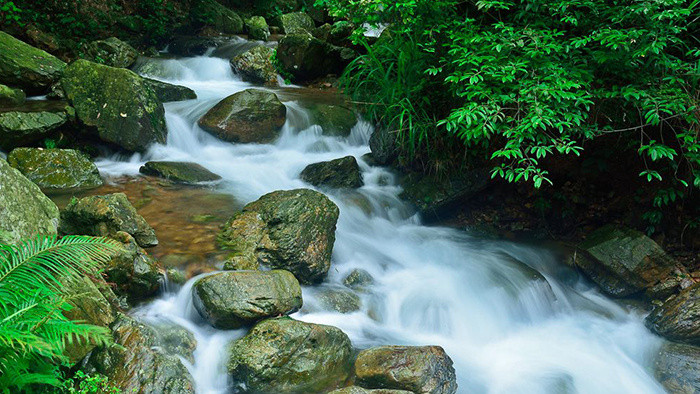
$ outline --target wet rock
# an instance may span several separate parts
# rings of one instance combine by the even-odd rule
[[[333,24],[330,30],[328,39],[327,41],[334,45],[343,46],[349,44],[349,39],[353,32],[356,27],[350,22],[341,20],[334,23]]]
[[[201,128],[225,141],[245,143],[267,143],[275,140],[285,122],[286,116],[286,108],[274,93],[255,89],[248,89],[229,96],[217,104],[202,117],[198,123]]]
[[[446,393],[452,394],[457,392],[457,385],[455,372],[452,361],[442,348],[438,346],[382,346],[364,350],[360,352],[355,363],[355,371],[357,382],[362,387],[378,389],[378,388],[408,390],[417,393],[441,394]]]
[[[700,392],[700,347],[681,344],[668,343],[663,346],[658,355],[655,364],[655,376],[669,393],[680,394],[695,394]]]
[[[67,122],[68,118],[64,111],[48,111],[32,112],[13,111],[0,113],[0,149],[6,150],[10,150],[16,147],[29,145],[38,141],[48,136],[52,132]]]
[[[73,234],[115,237],[118,231],[123,231],[133,236],[137,243],[143,247],[156,246],[158,242],[154,231],[130,203],[124,193],[116,193],[100,196],[92,196],[79,199],[73,199],[61,213],[61,220],[60,231],[65,234]]]
[[[13,244],[25,239],[40,235],[56,235],[59,218],[59,211],[55,204],[41,192],[38,186],[25,177],[17,170],[13,168],[4,160],[0,157],[0,243],[7,244]]]
[[[0,84],[0,107],[10,107],[20,105],[25,101],[26,97],[25,93],[21,89],[17,89],[11,88],[5,85]]]
[[[167,132],[165,122],[163,105],[154,92],[142,78],[130,70],[105,66],[83,60],[79,60],[66,67],[61,83],[69,102],[75,109],[78,120],[89,129],[95,131],[103,141],[117,145],[129,151],[145,151],[152,143],[165,143]]]
[[[7,162],[44,190],[79,190],[95,188],[103,185],[103,181],[96,166],[85,153],[76,150],[66,149],[17,148],[10,152]]]
[[[218,243],[223,249],[234,251],[237,255],[253,258],[263,264],[273,267],[287,270],[293,273],[301,283],[310,284],[322,281],[330,267],[332,250],[335,239],[335,228],[339,214],[339,208],[321,193],[306,189],[296,189],[285,191],[277,191],[263,196],[258,200],[245,206],[242,211],[232,217],[224,226],[218,238]]]
[[[575,258],[575,264],[605,292],[610,295],[617,297],[623,297],[632,295],[653,287],[670,273],[673,268],[674,263],[654,241],[638,231],[625,228],[617,228],[613,226],[605,226],[591,233],[584,242],[579,245]]]
[[[204,55],[210,48],[218,46],[221,43],[215,38],[210,37],[188,36],[175,36],[168,47],[168,52],[174,55],[190,57]],[[156,67],[159,63],[152,62],[148,65],[139,65],[137,69],[139,73],[151,75],[157,75],[159,74],[148,73],[146,67]]]
[[[316,297],[322,307],[327,310],[332,310],[344,314],[354,312],[360,310],[361,304],[360,296],[349,290],[340,288],[326,288],[328,287],[317,290]]]
[[[226,34],[238,34],[244,32],[244,24],[242,19],[237,13],[225,6],[214,0],[199,0],[194,3],[191,10],[191,14],[195,15],[203,16],[207,19],[203,21],[206,25],[210,26],[220,32]]]
[[[31,46],[19,40],[4,32],[0,31],[0,83],[19,88],[30,94],[40,94],[46,92],[51,84],[59,79],[66,64],[62,61],[46,52]]]
[[[357,386],[351,386],[340,389],[334,390],[327,394],[413,394],[413,392],[404,390],[380,389],[367,389]]]
[[[224,270],[257,270],[260,268],[260,264],[254,256],[240,256],[234,254],[225,261],[223,266]]]
[[[428,221],[439,219],[449,214],[453,209],[485,189],[489,184],[490,179],[488,170],[484,169],[465,170],[447,177],[440,177],[415,173],[408,175],[401,180],[401,185],[404,189],[400,197],[416,206],[423,217]]]
[[[193,100],[197,98],[195,91],[185,86],[171,84],[148,78],[144,78],[144,83],[154,91],[158,99],[162,102],[171,102],[178,101]]]
[[[343,283],[346,286],[352,289],[363,289],[373,283],[374,279],[370,273],[363,269],[354,269],[344,278]]]
[[[111,37],[104,40],[97,40],[83,46],[83,59],[113,67],[123,68],[127,68],[133,65],[138,58],[139,54],[132,46],[127,43],[122,41],[115,37]]]
[[[348,336],[336,327],[301,322],[286,317],[262,321],[252,328],[248,334],[232,344],[228,368],[229,372],[241,391],[250,392],[288,393],[292,392],[319,393],[339,386],[349,378],[351,361],[351,344]]]
[[[282,14],[279,18],[280,22],[280,26],[282,33],[287,34],[293,34],[298,33],[311,32],[315,28],[315,24],[312,18],[303,12],[296,12],[292,13]]]
[[[178,269],[174,268],[171,268],[166,270],[167,277],[168,281],[177,285],[182,285],[187,281],[187,277],[186,277],[184,272]]]
[[[352,110],[341,106],[324,104],[315,104],[309,108],[313,122],[321,127],[324,135],[345,137],[349,136],[353,128],[357,123],[357,118],[355,114]]]
[[[191,184],[195,184],[203,182],[210,182],[220,180],[220,176],[211,172],[199,164],[190,162],[174,162],[162,161],[158,162],[150,161],[140,168],[139,172],[146,175],[156,176],[178,183]]]
[[[307,81],[331,74],[341,74],[346,65],[356,56],[354,50],[335,46],[314,37],[309,33],[294,33],[286,36],[280,40],[277,50],[277,56],[278,64],[282,70],[292,76],[294,81]]]
[[[193,290],[193,296],[194,306],[203,317],[216,328],[225,329],[234,329],[249,325],[265,318],[288,314],[297,311],[302,305],[302,299],[301,288],[298,281],[290,272],[281,270],[271,271],[227,271],[202,278],[195,283]]]
[[[388,165],[393,163],[399,156],[399,149],[395,134],[384,127],[377,127],[370,137],[369,142],[370,150],[371,148],[372,160],[379,165]]]
[[[159,291],[165,280],[162,266],[142,248],[140,248],[132,236],[125,232],[119,232],[115,233],[115,238],[121,242],[122,246],[108,264],[105,269],[105,274],[108,281],[116,285],[116,293],[127,296],[130,301],[138,301],[154,295]]]
[[[682,291],[677,295],[653,310],[650,315],[646,318],[645,323],[648,328],[658,334],[674,341],[684,342],[696,345],[700,345],[700,282]]]
[[[88,372],[98,372],[108,377],[110,384],[115,386],[125,393],[147,394],[152,393],[185,394],[194,394],[194,383],[193,378],[177,356],[167,354],[163,350],[163,345],[158,338],[157,332],[152,328],[124,315],[120,315],[112,327],[114,345],[94,351],[85,365]]]
[[[329,161],[316,163],[309,165],[301,172],[300,177],[302,180],[318,187],[345,188],[360,188],[363,184],[359,166],[353,155]]]
[[[243,80],[248,82],[264,84],[270,86],[277,86],[277,73],[271,59],[275,50],[265,46],[257,46],[231,59],[230,62],[232,69],[236,74],[240,75]]]
[[[247,32],[250,39],[254,40],[258,40],[267,41],[270,35],[269,28],[266,21],[264,17],[260,16],[253,16],[245,21],[245,28]]]
[[[162,326],[158,326],[156,331],[163,348],[167,354],[180,356],[186,359],[191,363],[194,363],[194,351],[196,350],[197,342],[193,334],[184,328],[176,325],[164,325]]]

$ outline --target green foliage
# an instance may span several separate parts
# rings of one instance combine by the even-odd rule
[[[62,294],[62,281],[95,273],[110,257],[117,247],[117,242],[108,239],[79,236],[68,236],[61,239],[54,237],[41,237],[15,245],[0,245],[0,391],[7,392],[24,391],[35,385],[61,386],[59,367],[68,365],[68,359],[63,353],[66,346],[75,342],[80,343],[90,341],[97,344],[107,344],[111,338],[107,329],[68,320],[62,313],[71,309],[65,294]]]
[[[7,24],[20,24],[21,14],[21,9],[16,6],[13,1],[0,0],[0,26]]]
[[[94,374],[90,375],[86,374],[82,371],[77,371],[73,377],[64,381],[61,388],[63,393],[70,394],[118,394],[122,392],[119,389],[109,384],[107,377],[99,374]]]

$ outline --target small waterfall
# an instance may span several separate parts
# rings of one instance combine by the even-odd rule
[[[641,316],[609,300],[578,278],[577,273],[562,266],[546,248],[479,239],[452,229],[423,226],[412,210],[400,201],[394,175],[385,168],[371,166],[363,160],[372,126],[360,120],[348,138],[325,137],[313,123],[299,98],[285,102],[289,112],[279,141],[268,145],[224,143],[197,127],[197,119],[221,99],[251,86],[233,75],[225,60],[214,57],[199,57],[173,60],[152,60],[138,67],[144,75],[193,88],[200,97],[196,100],[165,104],[169,137],[166,145],[158,145],[142,156],[104,158],[97,163],[103,174],[138,174],[138,167],[146,160],[196,161],[224,178],[221,188],[242,201],[252,201],[273,190],[310,187],[299,179],[299,174],[307,164],[352,155],[358,159],[366,185],[355,191],[326,192],[340,208],[331,272],[323,286],[342,285],[343,278],[355,268],[367,270],[376,280],[362,296],[362,310],[347,315],[323,309],[315,299],[316,288],[304,288],[305,308],[292,317],[305,321],[334,325],[346,332],[357,347],[391,344],[442,345],[454,361],[461,393],[664,393],[649,371],[660,340],[644,329]],[[198,393],[225,393],[228,388],[224,369],[227,342],[244,335],[244,330],[220,331],[207,326],[192,309],[191,294],[194,278],[177,291],[169,293],[135,312],[145,320],[169,320],[193,332],[198,341],[194,364],[188,366],[195,379]]]

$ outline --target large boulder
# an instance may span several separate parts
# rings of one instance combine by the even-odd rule
[[[689,345],[671,343],[667,343],[660,350],[655,363],[655,376],[666,389],[669,393],[680,394],[693,394],[700,393],[700,347]]]
[[[171,84],[153,79],[148,78],[144,78],[144,83],[154,91],[158,99],[162,102],[171,102],[178,101],[193,100],[197,98],[195,91],[185,86]]]
[[[241,77],[244,81],[272,86],[278,85],[277,78],[278,78],[276,70],[272,62],[272,58],[274,50],[265,46],[258,46],[232,58],[230,62],[233,71]]]
[[[286,108],[274,93],[256,89],[248,89],[229,96],[217,104],[202,117],[198,123],[201,128],[225,141],[245,143],[266,143],[274,141],[278,136],[280,131],[286,120]]]
[[[77,150],[67,149],[16,148],[8,156],[8,163],[21,172],[29,179],[45,190],[55,191],[60,190],[74,190],[95,188],[103,185],[103,181],[97,168],[87,155]]]
[[[130,70],[106,66],[79,59],[65,68],[61,83],[68,100],[75,109],[78,120],[90,129],[95,131],[103,141],[117,145],[129,151],[145,151],[152,143],[165,143],[167,132],[164,115],[164,107],[156,94],[142,78]]]
[[[369,138],[369,145],[372,155],[373,161],[379,165],[390,165],[398,158],[400,151],[395,132],[390,131],[385,127],[378,126]]]
[[[309,33],[294,33],[286,36],[280,40],[277,50],[277,61],[282,70],[292,76],[293,80],[302,82],[325,76],[329,74],[341,74],[346,65],[356,56],[354,50],[335,46],[314,37]]]
[[[141,247],[156,246],[158,242],[154,231],[141,215],[139,215],[124,193],[115,193],[102,196],[91,196],[78,199],[73,199],[61,213],[61,220],[60,231],[65,234],[73,234],[116,237],[117,232],[122,231],[131,235]]]
[[[140,168],[139,172],[143,174],[160,177],[176,183],[193,184],[216,181],[222,178],[218,175],[213,173],[197,163],[187,162],[151,161],[149,161]]]
[[[266,21],[264,17],[260,16],[253,16],[245,21],[245,27],[247,32],[250,39],[254,40],[258,40],[267,41],[269,37],[270,33],[269,28]]]
[[[578,246],[574,263],[606,293],[615,297],[627,297],[651,288],[668,276],[674,265],[673,261],[652,239],[637,231],[625,228],[620,228],[610,225],[601,228],[590,234],[585,241]]]
[[[94,41],[83,46],[82,51],[82,57],[87,60],[113,67],[123,68],[127,68],[133,65],[140,54],[130,45],[114,37],[106,39]]]
[[[14,244],[37,235],[56,235],[59,221],[59,211],[55,204],[41,192],[38,186],[25,177],[17,170],[13,168],[4,160],[0,157],[0,243],[7,244]]]
[[[26,97],[25,93],[21,89],[17,89],[6,86],[7,85],[0,84],[0,107],[11,107],[20,105],[25,102]]]
[[[224,226],[218,238],[219,245],[224,249],[233,251],[236,255],[273,267],[287,270],[293,273],[301,283],[308,284],[321,282],[330,268],[336,225],[339,215],[339,208],[323,194],[307,189],[272,192],[245,206],[242,211],[232,217]]]
[[[156,330],[124,315],[120,315],[112,326],[114,344],[108,347],[99,349],[92,353],[86,363],[85,368],[88,372],[96,372],[107,376],[111,385],[115,386],[125,393],[145,394],[154,393],[183,394],[194,394],[194,380],[186,368],[177,356],[166,353]]]
[[[12,111],[0,113],[0,149],[9,150],[16,147],[34,143],[48,136],[55,130],[66,123],[68,119],[65,111],[45,111],[33,112]]]
[[[279,26],[284,34],[289,34],[311,32],[315,28],[315,24],[312,18],[304,12],[294,12],[292,13],[282,14],[279,18]]]
[[[355,157],[350,156],[329,161],[310,164],[301,172],[300,176],[302,180],[318,187],[343,188],[358,188],[362,186],[363,182],[359,166]]]
[[[154,295],[160,290],[165,281],[164,271],[161,264],[140,247],[132,236],[125,232],[118,232],[113,236],[123,244],[115,254],[105,268],[104,273],[108,281],[114,284],[117,294],[126,296],[129,301],[138,301]]]
[[[282,270],[270,271],[227,271],[202,278],[195,283],[193,290],[193,296],[194,306],[205,319],[215,327],[222,329],[233,329],[252,324],[265,318],[288,314],[295,312],[302,306],[302,297],[301,288],[298,281],[290,272]]]
[[[284,317],[262,321],[254,326],[247,335],[232,344],[228,366],[228,370],[241,392],[290,393],[320,393],[339,386],[349,378],[351,365],[351,343],[346,334],[334,327],[303,322]]]
[[[345,137],[349,136],[353,128],[357,123],[357,117],[353,111],[342,106],[325,104],[314,104],[309,109],[313,123],[319,125],[322,129],[324,135]]]
[[[234,11],[214,0],[196,0],[191,7],[191,14],[201,22],[225,34],[234,34],[243,33],[244,29],[244,24],[242,18]]]
[[[382,346],[361,351],[358,355],[355,365],[356,383],[363,387],[375,389],[394,389],[407,390],[419,394],[452,394],[457,392],[457,385],[455,372],[452,361],[442,348],[438,346]]]
[[[700,345],[700,282],[682,291],[677,295],[654,309],[645,321],[646,325],[653,331],[671,340],[693,344]]]
[[[0,31],[0,83],[20,88],[30,94],[43,93],[55,82],[59,79],[66,64],[57,58],[39,49],[33,47],[19,40],[4,32]]]

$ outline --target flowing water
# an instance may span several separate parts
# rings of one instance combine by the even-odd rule
[[[195,89],[198,100],[165,104],[169,132],[167,144],[155,146],[143,156],[105,158],[97,162],[103,175],[137,175],[139,166],[146,160],[196,161],[225,179],[217,188],[246,203],[274,190],[310,187],[299,179],[299,173],[307,164],[352,155],[359,160],[365,185],[357,191],[324,191],[340,208],[331,272],[321,287],[340,287],[346,274],[357,267],[370,272],[376,281],[361,295],[362,310],[345,315],[324,309],[315,297],[318,287],[304,287],[304,308],[292,317],[305,321],[333,325],[341,328],[358,348],[387,344],[442,345],[454,361],[460,393],[643,393],[665,392],[652,376],[651,365],[661,341],[644,328],[641,314],[605,298],[568,268],[549,249],[477,238],[456,230],[422,226],[419,218],[397,197],[400,190],[389,170],[368,165],[361,157],[369,151],[368,139],[373,127],[360,121],[348,138],[322,137],[320,128],[311,124],[305,110],[303,89],[283,88],[275,90],[288,108],[287,121],[278,142],[268,145],[225,143],[202,131],[195,122],[222,98],[251,86],[232,73],[227,61],[212,56],[160,61],[149,76]],[[173,288],[135,313],[147,320],[168,320],[191,330],[198,341],[194,364],[186,363],[195,378],[197,393],[223,393],[229,390],[225,369],[226,343],[245,334],[244,330],[222,331],[206,326],[192,306],[191,295],[192,279],[180,288]]]

